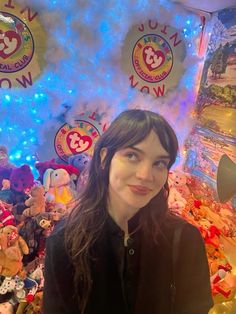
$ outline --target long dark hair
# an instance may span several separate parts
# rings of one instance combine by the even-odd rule
[[[91,270],[90,265],[92,257],[91,251],[94,244],[101,234],[108,214],[107,206],[110,164],[115,152],[123,148],[133,146],[145,139],[152,129],[157,134],[163,147],[170,154],[170,161],[168,167],[169,169],[175,161],[178,148],[178,143],[175,133],[170,125],[163,117],[156,113],[145,110],[134,109],[122,112],[111,124],[96,143],[93,156],[90,163],[89,172],[86,185],[83,191],[79,197],[78,205],[72,210],[67,219],[65,237],[65,242],[68,253],[71,258],[75,271],[74,282],[81,312],[84,312],[92,286]],[[167,200],[169,190],[167,181],[162,190],[147,204],[142,212],[144,217],[141,219],[143,228],[149,232],[155,238],[158,230],[158,226],[168,211]],[[106,148],[107,152],[102,165],[101,164],[100,152],[102,148]]]

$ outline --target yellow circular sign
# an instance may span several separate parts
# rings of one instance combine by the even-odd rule
[[[166,78],[169,74],[172,68],[173,64],[173,54],[170,46],[168,42],[164,38],[157,34],[144,34],[136,43],[133,50],[132,57],[133,66],[135,70],[139,77],[145,81],[153,83],[159,82]]]
[[[44,57],[47,44],[46,40],[47,38],[44,28],[39,18],[39,12],[27,5],[19,5],[11,0],[5,1],[4,0],[0,2],[0,88],[4,89],[19,88],[28,88],[32,86],[36,80],[41,74],[46,62]]]
[[[76,126],[74,127],[66,123],[59,129],[55,137],[54,143],[54,147],[57,154],[61,159],[67,162],[69,157],[72,155],[78,154],[86,152],[87,154],[92,155],[93,153],[94,146],[96,142],[100,135],[100,131],[96,128],[94,124],[86,120],[76,120]]]
[[[0,72],[7,73],[16,72],[21,70],[28,65],[32,58],[34,53],[34,42],[33,37],[29,28],[21,19],[14,15],[6,12],[0,12],[1,16],[0,23],[0,61],[1,59],[0,68]]]

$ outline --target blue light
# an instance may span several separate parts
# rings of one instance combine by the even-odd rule
[[[32,143],[36,142],[36,138],[35,137],[31,137],[30,140],[31,144]]]
[[[8,95],[5,95],[5,99],[8,101],[12,100],[10,99],[12,98]]]
[[[39,98],[39,94],[36,93],[34,96],[35,99],[38,99]]]
[[[106,33],[109,29],[109,26],[107,22],[106,21],[102,21],[100,25],[100,30],[102,33]]]
[[[15,157],[16,159],[20,159],[21,157],[22,151],[20,150],[15,153]]]
[[[190,25],[191,21],[189,19],[188,21],[187,19],[186,24]]]
[[[25,158],[27,161],[31,161],[31,156],[27,155],[29,156],[25,156],[27,157]]]
[[[22,143],[24,146],[27,145],[28,142],[27,141],[23,141],[23,143]]]

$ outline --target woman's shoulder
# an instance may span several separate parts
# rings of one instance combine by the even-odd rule
[[[181,217],[174,214],[169,214],[166,219],[165,222],[165,228],[173,230],[182,229],[182,232],[185,234],[201,235],[200,232],[197,227],[190,223],[188,221]]]

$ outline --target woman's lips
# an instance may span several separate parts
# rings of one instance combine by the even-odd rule
[[[150,193],[151,191],[152,190],[148,188],[143,186],[135,185],[128,185],[131,191],[136,194],[142,195],[146,195]]]

